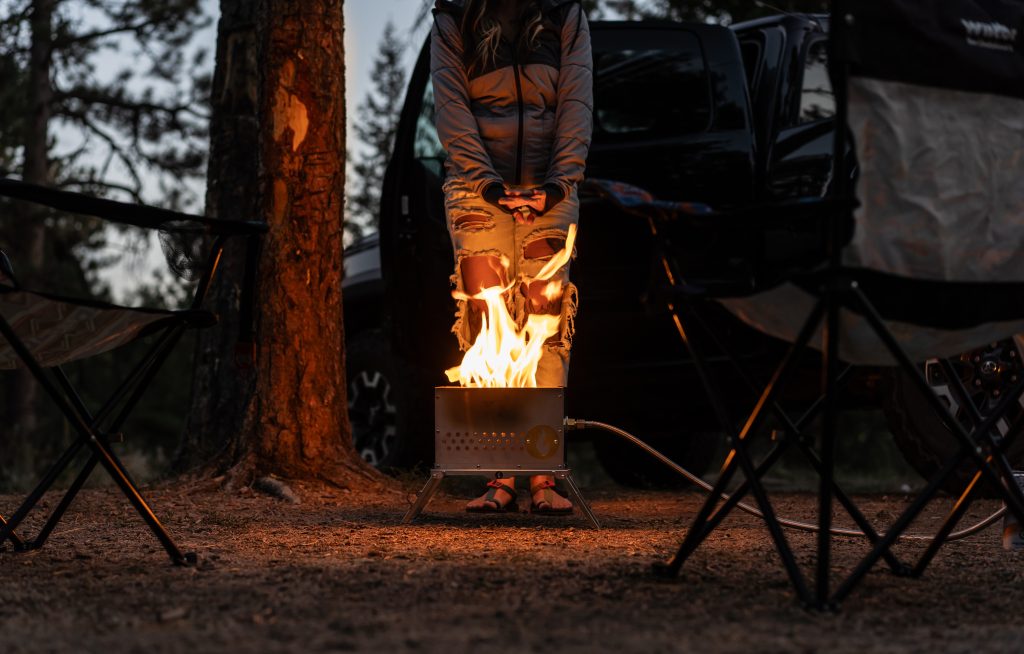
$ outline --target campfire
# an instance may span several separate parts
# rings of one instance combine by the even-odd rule
[[[472,295],[456,291],[452,293],[456,300],[481,300],[486,306],[479,334],[464,356],[461,364],[445,371],[449,381],[464,387],[491,388],[532,388],[537,386],[536,376],[545,341],[559,332],[560,315],[530,314],[522,328],[518,325],[509,312],[505,297],[519,282],[514,280],[509,285],[484,288]],[[576,233],[576,225],[570,225],[564,247],[551,258],[534,279],[538,281],[549,281],[543,293],[550,301],[560,297],[562,292],[562,282],[550,279],[571,259]]]

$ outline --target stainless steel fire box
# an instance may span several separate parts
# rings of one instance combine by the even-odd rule
[[[564,388],[486,388],[436,387],[435,392],[435,462],[430,479],[403,519],[403,523],[411,523],[428,503],[446,475],[477,475],[498,478],[513,476],[549,475],[561,480],[574,503],[596,528],[599,523],[574,482],[565,461],[565,437]]]

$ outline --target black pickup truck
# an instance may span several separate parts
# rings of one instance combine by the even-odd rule
[[[829,181],[834,105],[826,67],[827,17],[787,15],[726,27],[702,24],[655,22],[593,22],[592,33],[595,62],[595,130],[587,168],[587,177],[616,180],[644,188],[660,199],[694,201],[721,209],[769,199],[823,195]],[[444,152],[434,129],[434,106],[425,45],[412,75],[383,191],[379,234],[352,246],[346,256],[345,295],[350,405],[357,450],[369,461],[384,468],[431,460],[432,386],[447,383],[442,371],[459,360],[456,342],[450,331],[455,309],[448,289],[453,258],[443,210],[441,189]],[[712,415],[669,317],[646,302],[652,274],[653,244],[648,225],[594,198],[584,199],[573,276],[582,293],[567,398],[571,414],[635,429],[676,460],[696,471],[705,469],[718,444]],[[750,329],[722,310],[715,318],[717,331],[727,337],[751,369],[770,369],[782,345]],[[597,442],[598,455],[611,475],[623,482],[658,481],[660,469],[615,442]]]

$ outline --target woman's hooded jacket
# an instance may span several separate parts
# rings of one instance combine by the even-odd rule
[[[543,0],[544,28],[534,49],[522,51],[502,37],[495,61],[467,72],[460,27],[465,0],[437,0],[431,42],[431,65],[439,139],[449,154],[447,174],[459,176],[471,191],[481,195],[490,184],[500,183],[531,188],[544,186],[554,203],[570,194],[582,178],[592,133],[592,58],[587,20],[577,0]]]

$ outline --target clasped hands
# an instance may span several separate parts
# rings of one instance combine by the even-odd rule
[[[498,199],[499,204],[511,211],[517,224],[531,224],[539,214],[545,210],[547,201],[547,192],[542,188],[535,188],[531,189],[507,189],[504,196]]]
[[[537,216],[545,212],[549,208],[549,200],[548,193],[543,187],[533,188],[508,188],[500,184],[494,184],[484,191],[484,199],[490,203],[513,215],[516,223],[525,225],[533,223]]]

